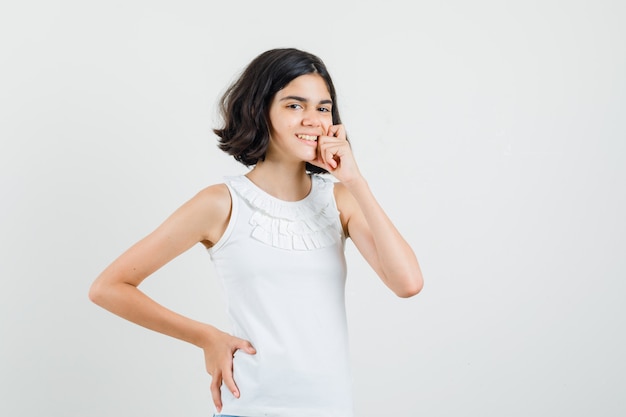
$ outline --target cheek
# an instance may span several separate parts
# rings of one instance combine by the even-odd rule
[[[275,135],[280,135],[284,133],[288,128],[289,130],[289,125],[286,120],[282,119],[275,118],[270,124],[270,131]]]
[[[329,118],[325,118],[322,122],[322,128],[324,132],[324,134],[327,134],[330,127],[334,125],[333,124],[332,117],[327,117]]]
[[[289,114],[283,113],[285,112],[276,111],[270,114],[270,123],[274,126],[275,130],[283,129],[289,127],[293,124],[293,117],[289,117]]]

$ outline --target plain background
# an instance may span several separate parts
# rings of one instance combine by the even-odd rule
[[[0,415],[64,417],[210,416],[213,409],[201,351],[194,346],[145,330],[92,305],[86,296],[91,282],[110,261],[156,226],[199,189],[246,170],[218,150],[211,130],[217,123],[215,103],[222,92],[250,60],[266,49],[294,46],[315,53],[327,63],[339,93],[339,105],[360,167],[381,203],[415,249],[425,274],[425,289],[416,298],[399,299],[383,286],[348,242],[349,272],[347,294],[357,416],[623,416],[626,412],[626,307],[626,203],[624,159],[626,155],[626,8],[623,1],[332,1],[305,2],[271,1],[94,1],[5,1],[0,8],[0,286]],[[227,328],[219,286],[208,256],[201,247],[195,247],[151,277],[142,288],[167,307],[201,320]]]

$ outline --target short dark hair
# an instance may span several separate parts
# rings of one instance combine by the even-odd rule
[[[269,118],[269,107],[276,93],[282,89],[294,79],[302,75],[314,73],[320,75],[325,81],[333,103],[332,110],[333,124],[341,124],[337,103],[336,92],[330,75],[323,61],[313,54],[294,48],[281,48],[266,51],[257,56],[245,69],[240,76],[226,91],[219,103],[219,108],[223,121],[223,127],[212,131],[219,137],[219,148],[232,156],[238,161],[247,166],[255,165],[259,161],[264,160],[270,139]],[[327,173],[327,171],[307,162],[306,169],[313,173]]]

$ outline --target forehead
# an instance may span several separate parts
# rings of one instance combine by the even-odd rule
[[[278,98],[294,94],[311,99],[330,99],[330,93],[325,80],[318,74],[312,73],[299,76],[294,79],[290,82],[281,90],[277,92],[276,97]]]

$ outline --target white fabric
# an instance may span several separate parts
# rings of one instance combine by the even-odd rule
[[[232,210],[228,227],[220,240],[208,250],[224,288],[228,312],[232,322],[234,335],[250,341],[257,350],[256,356],[237,351],[234,358],[234,379],[240,391],[240,399],[236,398],[222,385],[223,414],[253,417],[349,417],[353,415],[344,293],[346,274],[343,233],[333,194],[333,181],[313,174],[311,191],[307,197],[297,202],[279,200],[261,190],[245,176],[227,177],[226,182],[231,194]]]

